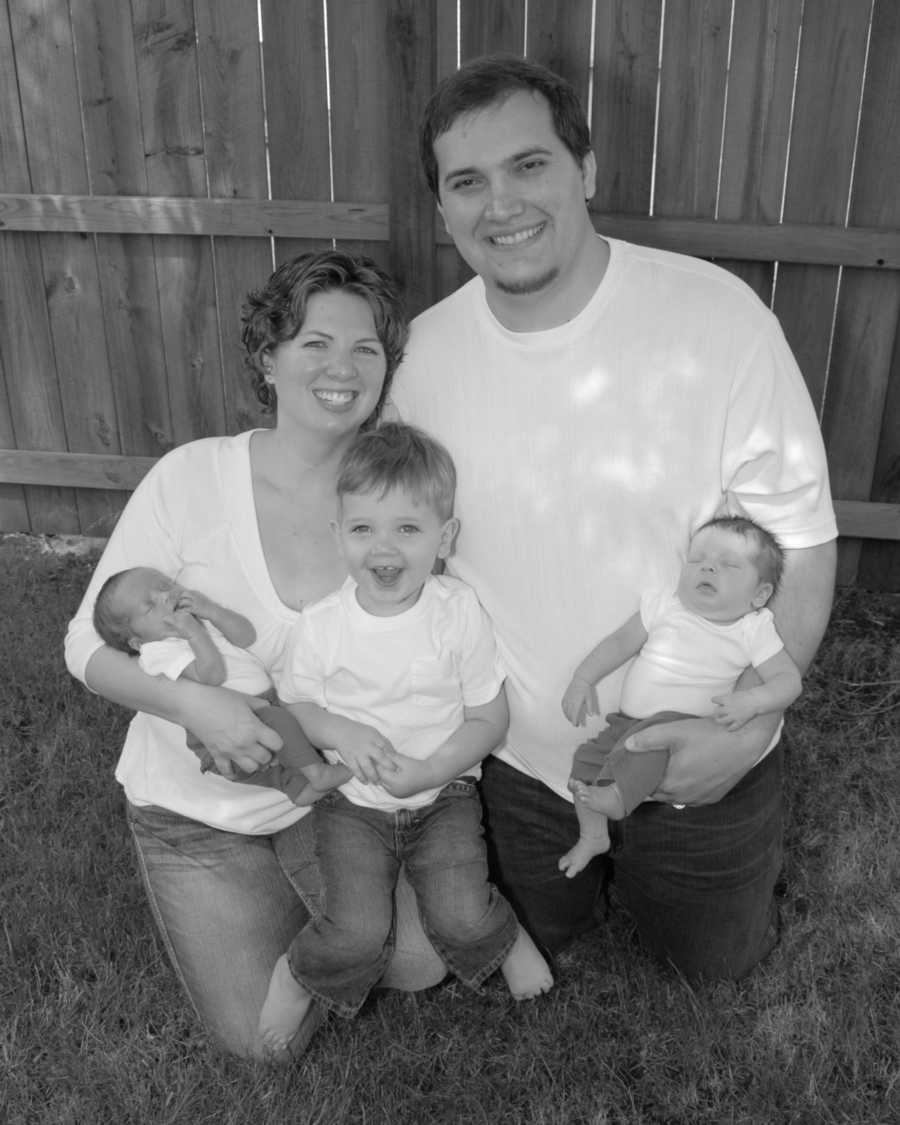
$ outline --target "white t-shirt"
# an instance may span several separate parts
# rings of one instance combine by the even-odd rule
[[[151,567],[241,613],[253,623],[258,639],[243,655],[258,664],[264,681],[269,680],[266,670],[279,658],[289,630],[299,616],[280,601],[269,576],[260,540],[253,497],[249,452],[250,432],[231,437],[201,439],[173,450],[156,464],[136,489],[112,534],[66,636],[66,660],[71,673],[83,681],[89,658],[104,644],[92,626],[93,605],[101,585],[111,574],[135,566]],[[139,711],[130,724],[115,773],[131,802],[137,805],[156,805],[223,830],[247,834],[268,834],[286,827],[307,813],[277,789],[233,783],[211,772],[201,774],[197,757],[187,746],[184,728]]]
[[[261,695],[272,687],[270,676],[259,660],[246,650],[232,644],[213,626],[205,625],[216,647],[225,659],[226,679],[223,686],[248,694]],[[161,675],[176,681],[196,658],[194,651],[188,640],[181,637],[170,637],[159,640],[142,643],[138,657],[140,667],[149,675]]]
[[[749,666],[758,667],[784,648],[771,612],[766,607],[728,623],[710,621],[685,607],[675,594],[658,592],[643,596],[640,609],[642,622],[648,634],[646,642],[627,670],[622,687],[620,708],[633,718],[645,718],[659,711],[675,711],[704,716],[714,714],[713,697],[730,693],[741,673]]]
[[[776,319],[742,281],[718,267],[687,257],[611,240],[607,274],[584,309],[568,323],[541,332],[509,332],[492,315],[479,277],[417,318],[392,397],[401,415],[442,439],[456,460],[459,482],[455,509],[462,526],[448,569],[474,587],[494,626],[507,680],[512,723],[499,757],[565,796],[571,752],[586,734],[566,721],[560,702],[573,670],[586,653],[637,610],[643,588],[675,585],[690,535],[706,518],[726,510],[751,516],[772,531],[786,548],[806,548],[836,537],[821,435],[808,393]],[[602,711],[618,710],[622,670],[598,686]]]
[[[286,704],[309,701],[336,714],[376,728],[402,754],[420,761],[429,758],[464,721],[464,708],[482,706],[495,698],[503,683],[492,627],[472,589],[452,577],[429,577],[416,604],[399,615],[383,617],[367,613],[358,605],[355,582],[348,578],[341,590],[306,608],[293,628],[282,667],[275,670],[279,698]],[[386,810],[422,807],[433,802],[440,789],[430,789],[406,798],[394,798],[383,788],[352,779],[340,789],[355,804]],[[480,767],[474,766],[466,773],[480,777]],[[338,754],[326,752],[332,762],[340,761]]]

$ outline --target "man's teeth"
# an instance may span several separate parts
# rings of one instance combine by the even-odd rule
[[[541,229],[541,224],[529,229],[506,235],[496,235],[492,236],[492,240],[495,244],[503,246],[512,246],[526,241],[536,235]]]

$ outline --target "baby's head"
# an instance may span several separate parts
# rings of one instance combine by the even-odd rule
[[[448,557],[459,523],[452,515],[457,476],[451,456],[440,443],[415,427],[398,423],[387,423],[356,438],[342,460],[337,485],[339,517],[333,526],[350,574],[357,583],[357,600],[363,609],[376,616],[395,616],[415,604],[436,560]]]
[[[725,516],[709,520],[694,532],[678,586],[678,595],[683,604],[701,616],[711,621],[730,622],[761,608],[773,597],[781,581],[784,563],[784,551],[774,536],[754,521],[743,517]]]
[[[137,652],[143,642],[163,639],[173,635],[170,620],[183,589],[160,572],[150,568],[138,567],[116,573],[103,584],[96,598],[93,615],[94,627],[102,639],[112,647],[129,654]]]

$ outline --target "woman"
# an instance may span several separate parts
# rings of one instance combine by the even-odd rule
[[[261,1057],[257,1020],[275,962],[316,905],[317,876],[307,809],[297,807],[279,791],[228,781],[233,765],[252,770],[281,745],[277,734],[257,719],[248,698],[225,689],[146,676],[131,657],[102,644],[90,621],[96,593],[109,575],[133,565],[153,567],[251,619],[258,637],[251,651],[267,669],[277,661],[286,632],[304,606],[337,588],[346,575],[328,524],[335,516],[336,465],[357,431],[377,418],[405,346],[407,327],[393,285],[375,263],[328,250],[285,262],[245,305],[243,340],[259,399],[278,414],[274,428],[194,441],[164,456],[135,491],[108,543],[65,641],[68,668],[92,690],[138,712],[130,725],[116,773],[128,799],[129,822],[150,904],[171,960],[201,1019],[222,1047],[240,1056]],[[425,987],[444,977],[444,968],[420,930],[413,898],[406,887],[399,893],[397,953],[384,983],[407,988]],[[201,772],[197,758],[185,743],[187,728],[210,750],[222,776]],[[306,1020],[296,1054],[314,1028]]]

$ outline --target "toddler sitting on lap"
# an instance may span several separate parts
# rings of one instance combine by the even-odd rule
[[[260,1018],[260,1034],[268,1050],[280,1053],[318,1005],[353,1017],[383,973],[390,956],[393,925],[393,890],[402,863],[415,892],[425,932],[450,970],[473,989],[499,968],[516,1000],[533,998],[553,987],[548,965],[488,877],[477,782],[481,760],[505,737],[508,713],[492,628],[472,589],[454,578],[432,574],[437,559],[448,557],[459,522],[451,516],[456,480],[452,458],[442,446],[414,428],[393,423],[359,436],[344,456],[338,481],[338,518],[334,528],[350,576],[340,591],[305,609],[291,635],[282,674],[276,677],[280,696],[317,747],[352,770],[353,779],[317,804],[313,812],[325,907],[323,916],[309,920],[276,965]]]

